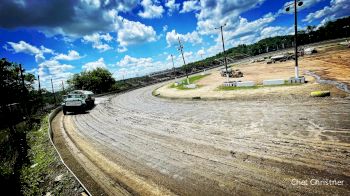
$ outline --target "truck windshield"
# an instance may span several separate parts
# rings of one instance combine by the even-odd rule
[[[67,96],[69,97],[67,98],[81,98],[83,96],[81,95],[75,94],[71,94]]]

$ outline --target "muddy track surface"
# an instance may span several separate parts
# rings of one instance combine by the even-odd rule
[[[338,98],[292,100],[237,101],[208,101],[168,100],[155,97],[150,94],[156,86],[151,86],[119,95],[99,98],[97,106],[86,114],[70,115],[58,115],[55,120],[60,122],[60,129],[72,154],[80,165],[96,182],[101,190],[110,195],[125,195],[129,194],[152,195],[254,195],[269,194],[286,195],[315,194],[328,195],[332,194],[350,195],[350,100]],[[325,185],[330,180],[337,180],[338,185]]]

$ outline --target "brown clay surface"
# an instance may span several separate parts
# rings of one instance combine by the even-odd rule
[[[313,78],[308,78],[311,82],[301,86],[258,88],[259,93],[248,91],[225,91],[222,95],[236,96],[234,100],[219,100],[201,101],[176,99],[172,100],[152,96],[152,91],[161,85],[150,86],[119,95],[97,98],[97,106],[85,114],[71,114],[64,116],[60,113],[54,120],[53,126],[55,133],[59,131],[60,142],[69,152],[65,158],[71,167],[80,168],[77,175],[88,176],[95,182],[87,185],[91,189],[97,190],[109,195],[126,195],[130,194],[149,195],[328,195],[350,195],[350,98],[330,85],[321,85],[314,82]],[[244,79],[259,81],[266,78],[287,77],[293,69],[292,62],[268,65],[259,63],[242,65],[239,67],[246,75]],[[339,65],[343,71],[335,65],[327,68],[326,63],[337,63],[337,58],[328,61],[326,57],[332,54],[325,52],[312,56],[320,59],[316,64],[311,57],[301,58],[301,70],[310,69],[320,74],[323,69],[325,77],[347,82],[348,64]],[[333,96],[326,98],[309,98],[310,90],[331,89]],[[315,181],[328,182],[335,179],[342,185],[314,185]],[[204,86],[211,79],[214,83],[218,77],[214,73],[200,81]],[[349,57],[346,51],[338,50],[337,54],[344,58]],[[260,67],[268,70],[265,75],[248,73],[261,73]],[[332,74],[337,71],[341,74]],[[209,88],[205,86],[199,89]]]
[[[72,152],[85,171],[97,181],[100,188],[110,195],[128,194],[155,195],[236,195],[279,195],[288,194],[292,195],[311,194],[327,195],[331,194],[348,195],[350,188],[350,161],[350,100],[342,98],[308,99],[301,100],[285,99],[238,101],[199,101],[162,99],[152,96],[151,92],[155,85],[116,96],[98,99],[99,103],[94,109],[85,114],[58,116],[58,120],[64,125],[62,131],[69,136],[68,143]],[[293,180],[306,181],[310,183],[311,179],[321,180],[334,180],[343,181],[343,185],[335,186],[292,185]]]

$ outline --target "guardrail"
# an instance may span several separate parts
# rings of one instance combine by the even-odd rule
[[[55,145],[53,141],[53,133],[51,123],[53,119],[57,114],[59,112],[63,109],[60,106],[56,108],[49,114],[48,119],[48,125],[49,125],[48,129],[48,133],[50,140],[50,141],[52,145],[56,151],[60,159],[63,164],[68,170],[75,178],[84,189],[87,194],[91,196],[92,195],[84,185],[74,173],[66,164],[63,159],[61,155]]]

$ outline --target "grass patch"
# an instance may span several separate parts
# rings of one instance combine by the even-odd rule
[[[39,130],[32,131],[27,134],[28,145],[30,146],[30,151],[29,149],[28,154],[31,164],[23,168],[21,172],[21,183],[23,184],[22,189],[22,193],[25,195],[44,195],[45,191],[42,188],[41,182],[46,181],[45,176],[53,173],[53,168],[51,166],[54,161],[54,152],[49,144],[49,139],[47,135],[48,125],[48,121],[45,115],[41,120],[42,124]]]
[[[230,90],[249,90],[262,88],[271,87],[275,87],[292,86],[298,86],[303,84],[300,83],[292,83],[294,84],[289,84],[273,85],[266,86],[262,85],[258,85],[249,87],[241,87],[225,86],[220,86],[216,89],[220,91],[221,90],[225,91]]]
[[[68,195],[77,194],[79,193],[73,189],[80,187],[75,180],[61,162],[55,150],[51,144],[47,131],[48,131],[48,118],[46,114],[41,120],[41,124],[40,129],[35,130],[28,132],[27,137],[27,141],[30,148],[28,151],[28,155],[30,163],[22,168],[20,177],[21,183],[21,191],[23,195],[45,195],[48,191],[53,195]],[[60,175],[64,176],[59,182],[55,181],[55,178]]]
[[[171,88],[175,88],[179,90],[192,90],[190,89],[185,87],[186,84],[187,86],[187,78],[186,78],[182,80],[181,79],[181,84],[176,86],[175,83],[172,84],[168,87]],[[189,77],[189,81],[191,85],[192,84],[205,77],[211,74],[206,74],[204,75],[197,75]],[[196,88],[200,88],[202,86],[198,84]]]

